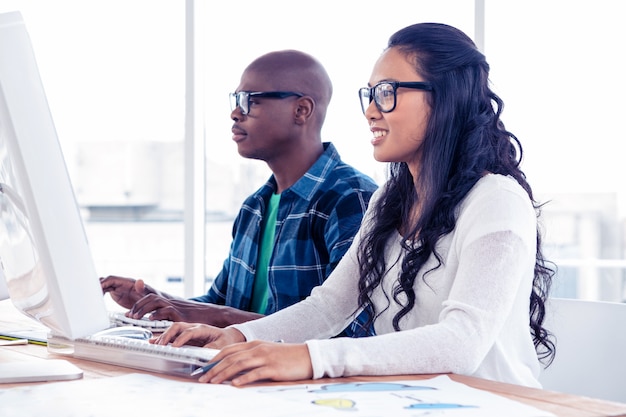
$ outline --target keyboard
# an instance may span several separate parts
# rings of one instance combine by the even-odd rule
[[[147,318],[147,316],[140,319],[135,319],[127,317],[123,312],[109,312],[109,318],[112,325],[117,326],[122,326],[131,325],[140,327],[148,329],[155,333],[159,333],[165,331],[174,322],[167,320],[151,320]]]
[[[206,365],[220,350],[191,346],[175,347],[168,345],[158,345],[150,344],[147,340],[143,340],[114,336],[94,336],[72,340],[60,336],[50,335],[48,339],[48,348],[51,353],[60,354],[68,354],[74,357],[89,360],[153,372],[161,373],[180,377],[191,378],[190,374],[196,369]]]

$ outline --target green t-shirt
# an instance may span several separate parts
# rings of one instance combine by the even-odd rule
[[[266,214],[263,220],[262,240],[259,246],[258,261],[252,295],[251,311],[256,312],[261,314],[265,314],[268,302],[268,268],[274,244],[275,228],[278,208],[280,200],[280,194],[273,194],[270,198]]]

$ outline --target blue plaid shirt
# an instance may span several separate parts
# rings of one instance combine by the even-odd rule
[[[268,272],[268,305],[265,313],[270,314],[302,300],[308,296],[313,288],[322,283],[336,266],[348,249],[360,225],[371,196],[377,187],[373,180],[341,161],[336,148],[330,143],[324,143],[325,151],[307,173],[288,189],[282,192],[277,215],[274,249],[271,255]],[[192,299],[197,301],[225,305],[249,311],[251,302],[262,229],[262,219],[270,197],[276,190],[276,183],[273,175],[260,189],[246,199],[233,225],[233,238],[229,255],[207,294]]]

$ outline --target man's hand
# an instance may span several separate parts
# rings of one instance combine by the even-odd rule
[[[135,303],[147,295],[153,293],[157,293],[154,289],[146,285],[142,279],[136,280],[131,278],[127,278],[115,276],[109,276],[105,278],[100,278],[101,287],[104,294],[109,293],[112,299],[121,306],[129,309],[133,307]]]
[[[134,319],[140,319],[147,315],[150,320],[168,320],[176,322],[182,321],[186,322],[203,323],[219,327],[225,327],[229,325],[244,322],[262,317],[263,315],[226,306],[200,302],[175,297],[157,290],[145,284],[143,280],[112,276],[101,278],[101,286],[104,293],[109,293],[115,302],[129,310],[125,315]]]
[[[208,324],[214,326],[221,327],[244,322],[262,317],[262,315],[255,313],[241,310],[231,307],[183,299],[171,298],[165,298],[153,293],[147,295],[135,303],[126,315],[132,318],[140,318],[147,314],[151,320],[168,320],[176,322],[187,322]]]

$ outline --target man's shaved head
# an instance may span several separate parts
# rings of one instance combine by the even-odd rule
[[[257,76],[266,80],[275,91],[294,91],[312,97],[316,104],[316,113],[319,125],[323,123],[332,94],[332,83],[325,69],[317,59],[305,53],[294,50],[285,50],[267,53],[256,59],[246,68],[245,72],[254,72]]]

